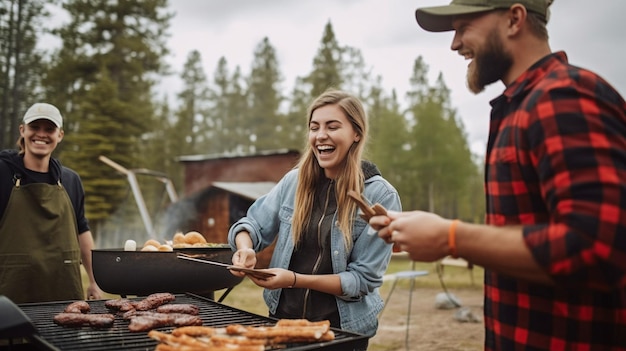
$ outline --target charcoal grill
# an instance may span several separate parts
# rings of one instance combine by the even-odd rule
[[[107,293],[125,296],[129,295],[144,296],[158,292],[185,293],[189,292],[213,298],[213,292],[217,290],[228,289],[220,298],[220,303],[232,288],[241,282],[243,278],[234,276],[226,268],[177,259],[177,254],[182,253],[203,259],[225,263],[231,263],[233,253],[228,244],[206,247],[176,249],[172,252],[155,252],[125,251],[121,249],[92,249],[92,267],[95,279],[100,288]]]
[[[100,350],[104,351],[117,350],[154,350],[158,342],[149,338],[146,332],[129,332],[128,327],[128,321],[124,321],[121,317],[116,317],[114,324],[111,328],[103,329],[93,329],[88,327],[76,328],[63,327],[55,324],[53,320],[54,315],[62,311],[71,301],[22,304],[17,305],[30,319],[38,331],[40,336],[50,344],[64,351],[79,350]],[[202,319],[205,326],[224,327],[230,324],[238,324],[250,326],[275,325],[276,319],[258,315],[231,307],[202,296],[190,293],[184,294],[175,294],[176,298],[172,303],[189,303],[197,305],[200,309],[199,315]],[[366,337],[334,328],[335,340],[327,342],[290,344],[285,348],[268,349],[271,350],[289,350],[293,351],[314,350],[324,350],[343,351],[353,349],[356,343]],[[108,311],[104,305],[105,300],[94,300],[89,302],[91,309],[91,313],[107,313]],[[170,332],[174,327],[166,327],[155,329],[164,332]],[[131,298],[131,300],[139,300],[142,298]]]

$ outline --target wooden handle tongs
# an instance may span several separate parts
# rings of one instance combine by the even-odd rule
[[[378,215],[387,215],[386,209],[381,205],[377,203],[372,206],[365,202],[361,196],[353,190],[349,190],[347,195],[356,202],[362,213],[360,214],[361,218],[368,222],[371,217]]]

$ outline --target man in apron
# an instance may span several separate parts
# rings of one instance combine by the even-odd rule
[[[16,303],[90,299],[102,299],[102,292],[97,285],[92,272],[91,253],[94,243],[84,212],[84,192],[80,178],[77,173],[61,165],[59,161],[50,156],[65,134],[62,128],[63,119],[58,109],[51,104],[37,103],[28,109],[20,126],[19,150],[0,150],[0,295],[4,295]],[[86,297],[83,291],[80,268],[81,259],[89,278]]]

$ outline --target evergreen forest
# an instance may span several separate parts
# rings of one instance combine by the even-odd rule
[[[373,75],[359,49],[343,43],[335,35],[330,20],[320,31],[320,42],[309,44],[318,47],[308,70],[296,78],[291,91],[281,91],[282,73],[271,38],[266,37],[250,50],[254,57],[248,68],[231,67],[226,56],[210,72],[203,69],[200,51],[187,52],[184,67],[176,67],[183,85],[172,100],[157,89],[160,81],[173,73],[166,61],[169,24],[174,15],[169,9],[167,0],[94,1],[84,0],[5,0],[0,3],[0,149],[14,148],[23,114],[33,102],[44,101],[57,105],[64,117],[65,138],[53,155],[81,175],[86,194],[86,211],[94,234],[129,198],[128,180],[98,158],[102,154],[129,168],[144,168],[165,173],[182,194],[182,165],[176,158],[187,155],[235,155],[282,149],[302,150],[307,130],[306,110],[312,99],[330,87],[345,90],[361,97],[369,114],[370,136],[366,156],[398,190],[405,210],[428,210],[449,218],[460,218],[472,222],[481,222],[484,216],[483,161],[471,152],[464,127],[455,109],[442,74],[433,82],[428,81],[428,64],[420,57],[415,58],[412,71],[407,73],[410,89],[405,97],[398,97],[395,91],[384,91],[382,77]],[[59,28],[47,28],[52,7],[66,12],[69,20]],[[52,36],[59,40],[59,47],[42,50],[41,40]]]

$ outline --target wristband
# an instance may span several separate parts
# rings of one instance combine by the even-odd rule
[[[458,256],[456,244],[456,227],[459,221],[460,220],[456,219],[451,222],[448,233],[448,239],[449,255],[453,257],[454,258],[458,258]]]
[[[297,281],[296,277],[296,273],[297,272],[293,271],[292,272],[294,276],[294,280],[292,284],[293,285],[288,286],[288,288],[294,288],[296,284]]]

